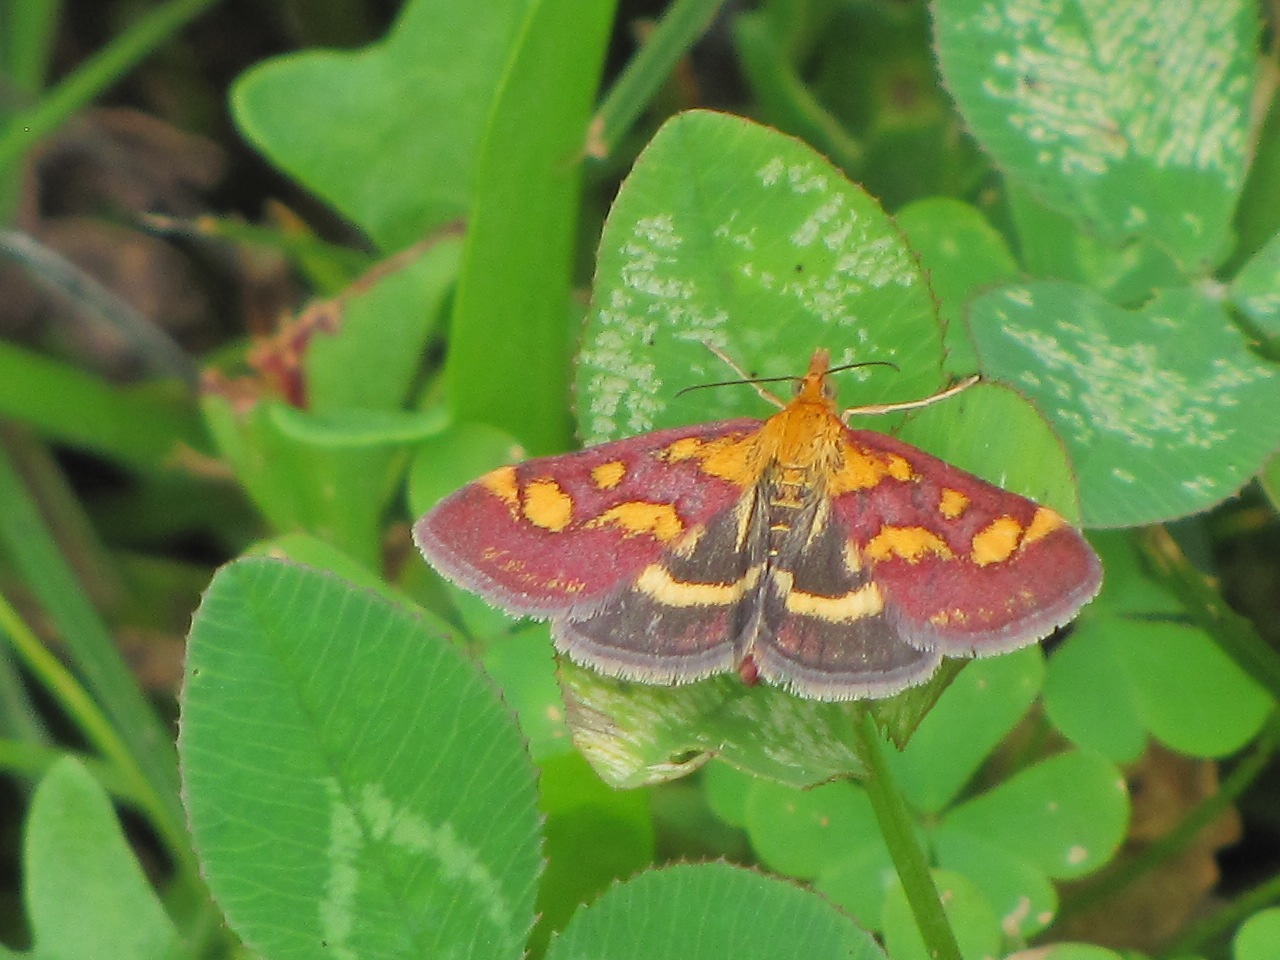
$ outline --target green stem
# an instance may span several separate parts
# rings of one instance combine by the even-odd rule
[[[136,772],[139,782],[136,794],[150,798],[145,806],[176,860],[191,870],[193,862],[179,798],[176,755],[170,736],[127,668],[105,624],[85,595],[82,585],[66,561],[4,448],[0,444],[0,546],[35,596],[65,645],[71,661],[83,677],[91,697],[44,648],[6,604],[0,607],[0,620],[19,652],[105,754],[126,773]]]
[[[923,851],[917,842],[913,822],[905,802],[892,777],[881,748],[881,737],[870,714],[864,711],[854,727],[858,750],[870,774],[864,784],[922,938],[932,960],[962,960],[959,948],[942,906],[939,895]]]
[[[107,791],[120,801],[146,813],[146,801],[136,793],[138,781],[116,767],[94,755],[70,752],[64,748],[51,747],[13,739],[0,738],[0,770],[35,781],[42,777],[58,760],[73,755],[99,783]]]
[[[1220,649],[1255,680],[1267,688],[1273,697],[1280,701],[1280,656],[1260,637],[1250,621],[1233,611],[1210,580],[1190,563],[1164,527],[1156,526],[1140,532],[1135,541],[1140,552],[1158,579],[1180,597],[1190,618],[1210,635]]]
[[[602,158],[608,156],[641,114],[655,93],[667,79],[678,61],[705,32],[724,0],[677,0],[668,9],[661,20],[605,96],[591,124],[591,139],[587,146],[588,155]]]
[[[33,146],[107,89],[172,35],[217,0],[171,0],[149,12],[64,79],[29,109],[11,116],[0,140],[0,172],[8,170]]]
[[[862,167],[865,151],[857,139],[849,135],[840,120],[824,107],[794,68],[776,36],[771,18],[758,13],[739,16],[734,25],[734,37],[742,67],[753,92],[760,101],[766,116],[785,130],[799,136],[825,154],[847,174],[853,175]]]
[[[1063,901],[1054,923],[1079,914],[1108,899],[1166,860],[1182,850],[1203,830],[1211,824],[1244,793],[1266,766],[1273,754],[1275,744],[1271,736],[1265,736],[1257,742],[1253,751],[1238,764],[1216,793],[1192,809],[1174,829],[1144,850],[1142,854],[1117,869],[1106,873],[1096,882],[1071,899]]]
[[[44,85],[62,8],[62,0],[25,0],[25,2],[0,4],[0,72],[4,75],[10,90],[10,103],[14,92],[19,93],[23,99],[35,96]]]
[[[1233,900],[1230,904],[1190,929],[1187,933],[1162,951],[1161,957],[1181,957],[1199,954],[1207,944],[1224,937],[1256,912],[1280,901],[1280,876],[1274,876]]]
[[[18,614],[4,595],[0,593],[0,636],[6,637],[27,668],[54,698],[95,748],[121,771],[126,771],[125,789],[134,798],[140,796],[146,781],[141,778],[123,742],[115,732],[109,720],[61,661],[44,646]]]

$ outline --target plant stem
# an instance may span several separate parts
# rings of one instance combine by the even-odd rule
[[[904,800],[892,778],[881,749],[881,737],[870,714],[864,711],[853,727],[858,748],[870,774],[864,784],[920,933],[931,958],[935,960],[962,960],[959,948],[942,906],[940,898],[923,851],[916,840],[912,821]]]
[[[1218,590],[1203,573],[1193,566],[1164,527],[1154,526],[1144,530],[1136,538],[1137,547],[1159,580],[1181,598],[1189,617],[1210,635],[1220,649],[1256,681],[1266,687],[1274,698],[1280,699],[1280,656],[1262,639],[1249,621],[1231,609]]]
[[[1268,879],[1235,899],[1228,905],[1194,927],[1164,950],[1161,955],[1165,957],[1182,957],[1199,953],[1205,945],[1227,934],[1256,912],[1280,901],[1280,875]]]
[[[668,7],[661,20],[605,96],[592,122],[590,140],[587,146],[588,156],[606,158],[638,118],[654,94],[666,80],[677,63],[703,34],[722,5],[723,0],[677,0]]]
[[[9,169],[30,148],[103,92],[182,27],[216,0],[171,0],[147,13],[53,88],[30,109],[10,116],[0,138],[0,173]]]
[[[1194,808],[1166,835],[1153,843],[1139,856],[1115,870],[1105,873],[1099,880],[1076,896],[1063,902],[1054,923],[1085,911],[1111,897],[1165,860],[1181,851],[1203,830],[1216,820],[1254,781],[1272,757],[1275,745],[1273,738],[1265,735],[1258,742],[1253,751],[1238,764],[1217,792]]]
[[[115,645],[108,628],[89,601],[78,578],[59,549],[5,449],[0,444],[0,547],[36,598],[66,646],[68,656],[85,681],[82,688],[6,606],[3,626],[31,667],[98,746],[136,784],[136,795],[149,798],[146,807],[177,860],[190,870],[193,864],[179,799],[176,754],[169,733],[141,691]]]

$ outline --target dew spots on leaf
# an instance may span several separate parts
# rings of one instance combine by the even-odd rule
[[[1001,103],[1007,122],[1033,144],[1040,145],[1039,159],[1054,162],[1065,176],[1103,175],[1136,156],[1158,167],[1214,172],[1229,190],[1239,184],[1243,172],[1248,124],[1242,118],[1249,78],[1239,67],[1243,58],[1239,0],[1202,3],[1178,0],[1118,3],[1110,0],[1018,0],[1002,4],[989,3],[955,27],[961,35],[981,33],[1000,46],[983,86],[986,94]]]
[[[748,253],[755,251],[758,226],[753,225],[743,229],[738,222],[741,211],[733,210],[726,221],[716,226],[713,231],[713,236],[717,239],[722,240]]]
[[[636,237],[655,249],[674,250],[680,247],[683,240],[675,228],[675,218],[670,214],[659,214],[639,218],[635,221],[634,232]]]
[[[1214,493],[1220,485],[1215,478],[1199,475],[1195,477],[1181,482],[1182,488],[1193,495],[1200,496],[1206,496]]]
[[[1021,380],[1046,402],[1060,405],[1053,413],[1055,421],[1072,433],[1079,444],[1087,445],[1100,434],[1108,434],[1139,450],[1186,448],[1207,450],[1230,439],[1237,431],[1222,414],[1239,403],[1234,394],[1241,386],[1273,376],[1269,370],[1245,359],[1214,358],[1203,373],[1187,369],[1187,358],[1172,355],[1171,337],[1188,321],[1150,315],[1120,318],[1096,313],[1064,316],[1037,329],[1022,325],[1012,311],[1002,313],[1003,335],[1033,353],[1042,369],[1039,383]],[[1137,323],[1171,332],[1123,343],[1123,335],[1133,339]],[[1028,310],[1038,309],[1033,298],[1008,298]]]
[[[1003,296],[1012,303],[1019,306],[1030,308],[1034,302],[1034,298],[1032,293],[1028,288],[1010,287],[1002,291]]]
[[[782,157],[774,156],[756,174],[763,186],[770,187],[777,184],[786,168],[786,164]]]
[[[1029,897],[1023,895],[1018,897],[1015,906],[1001,918],[1001,926],[1006,935],[1016,938],[1021,932],[1023,925],[1030,916],[1033,905]]]
[[[588,381],[586,395],[591,398],[583,430],[589,443],[649,430],[659,409],[658,398],[662,384],[652,361],[636,355],[636,338],[629,311],[602,309],[597,312],[601,330],[580,354],[580,363],[594,371]]]

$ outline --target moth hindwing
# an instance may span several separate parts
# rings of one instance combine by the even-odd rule
[[[749,683],[759,678],[806,697],[827,700],[888,696],[927,679],[943,658],[1003,653],[1038,640],[1072,618],[1101,586],[1100,562],[1083,537],[1056,512],[986,482],[889,436],[847,428],[826,388],[827,354],[818,351],[791,402],[766,420],[743,419],[670,429],[497,469],[444,499],[415,525],[415,541],[440,573],[512,614],[550,619],[556,646],[568,656],[607,675],[651,683],[681,684],[735,669]]]

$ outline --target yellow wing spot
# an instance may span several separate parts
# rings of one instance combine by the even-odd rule
[[[674,506],[668,503],[654,503],[639,501],[628,501],[611,507],[590,521],[586,526],[597,527],[612,523],[622,528],[628,536],[647,534],[664,543],[672,541],[684,531],[684,524]]]
[[[511,466],[506,466],[492,471],[479,478],[476,483],[503,501],[514,515],[519,510],[519,491],[515,468]]]
[[[1059,513],[1041,506],[1036,512],[1022,540],[1024,546],[1043,538],[1055,530],[1065,526],[1066,521]]]
[[[896,556],[912,563],[917,562],[930,553],[947,560],[953,556],[945,542],[933,532],[923,527],[905,527],[885,526],[869,541],[864,549],[864,555],[875,561],[882,561]]]
[[[696,437],[686,437],[673,442],[660,453],[660,458],[673,462],[690,459],[698,456],[704,445],[703,441]]]
[[[850,572],[857,573],[861,571],[863,567],[862,555],[855,543],[848,541],[845,546],[844,557],[846,567]]]
[[[616,487],[626,476],[626,465],[620,461],[608,461],[593,468],[591,472],[592,481],[599,490],[610,490]]]
[[[870,582],[841,596],[827,597],[788,589],[786,593],[785,606],[790,613],[810,616],[832,622],[850,622],[878,615],[883,611],[884,603],[882,594],[876,582]],[[784,575],[779,573],[779,579]]]
[[[711,476],[745,487],[750,485],[758,478],[763,466],[761,458],[760,429],[744,435],[731,434],[707,441],[696,437],[686,437],[675,441],[658,453],[659,459],[671,462],[697,460],[703,472]]]
[[[553,532],[560,532],[567,528],[572,520],[573,500],[553,479],[541,478],[529,482],[525,488],[524,516],[534,525]]]
[[[879,455],[847,443],[843,449],[842,461],[832,478],[830,489],[832,496],[856,490],[870,489],[888,477],[903,482],[914,480],[916,476],[908,461],[895,454]]]
[[[725,583],[695,583],[675,580],[668,569],[660,564],[651,564],[642,571],[635,584],[636,588],[665,606],[684,607],[729,605],[737,602],[758,583],[761,572],[760,566],[751,567],[744,576],[736,581]]]
[[[904,482],[915,479],[915,474],[909,462],[903,458],[895,454],[890,454],[886,463],[886,468],[888,475],[897,480]]]
[[[983,566],[1007,560],[1018,548],[1023,527],[1017,520],[1009,516],[1000,516],[974,535],[971,545],[970,556],[974,563]]]
[[[706,474],[746,488],[758,481],[764,465],[762,461],[762,448],[758,433],[744,437],[731,435],[704,444],[697,455],[701,462],[701,468]]]
[[[963,514],[970,504],[970,499],[960,491],[948,488],[944,488],[941,493],[939,505],[939,511],[946,519],[956,519]]]
[[[932,624],[939,627],[945,627],[951,625],[964,625],[968,619],[968,612],[959,608],[952,608],[954,609],[940,611],[929,618]]]

